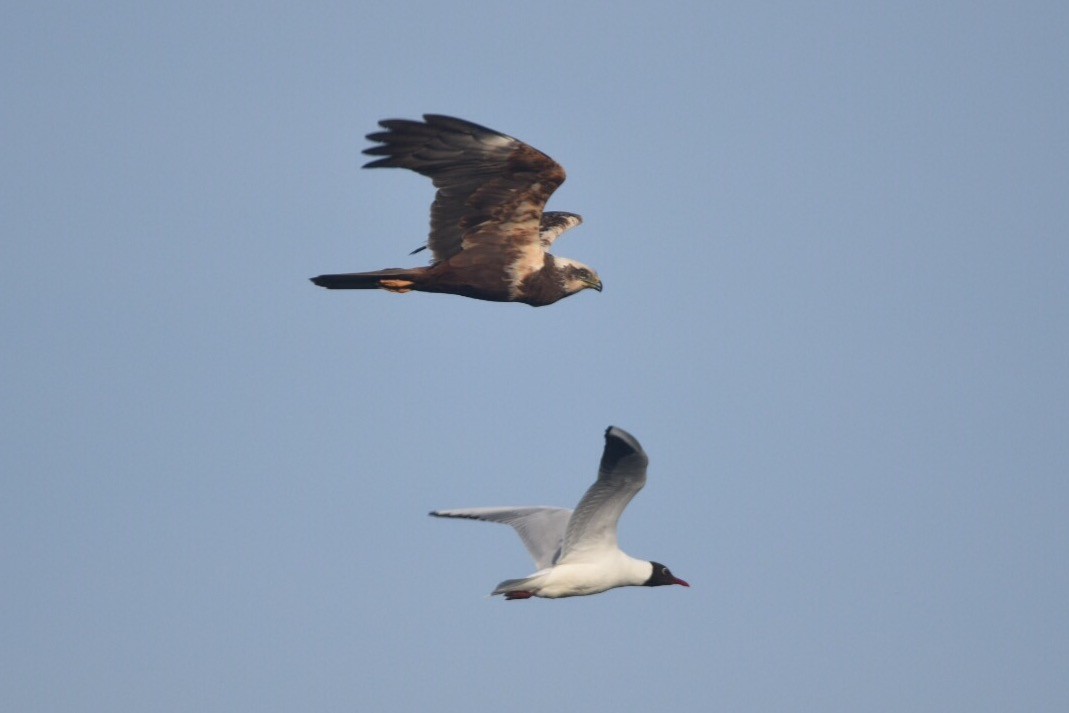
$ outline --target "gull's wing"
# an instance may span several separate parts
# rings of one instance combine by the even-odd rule
[[[431,178],[438,190],[431,208],[431,227],[428,241],[435,263],[445,260],[471,247],[493,246],[513,253],[508,260],[540,265],[543,250],[540,237],[543,209],[550,196],[565,179],[565,170],[548,156],[519,140],[483,126],[452,117],[426,114],[423,122],[400,119],[389,119],[378,122],[386,131],[369,134],[367,138],[380,144],[365,150],[365,154],[385,157],[367,163],[365,167],[394,167],[407,168]],[[517,249],[525,256],[521,259],[514,254]]]
[[[561,549],[569,519],[573,513],[570,509],[547,507],[484,507],[478,508],[457,509],[432,511],[429,515],[438,517],[472,519],[511,525],[517,532],[539,569],[547,568],[554,564]]]
[[[588,557],[597,557],[606,552],[618,549],[617,523],[624,509],[645,484],[648,458],[636,439],[624,430],[610,426],[605,432],[605,446],[596,482],[588,489],[576,508],[568,524],[559,561],[582,561]]]

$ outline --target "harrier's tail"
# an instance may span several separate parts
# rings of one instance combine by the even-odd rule
[[[329,289],[385,289],[396,292],[407,292],[413,289],[414,281],[419,275],[420,269],[393,268],[370,272],[322,275],[310,279],[314,284]]]

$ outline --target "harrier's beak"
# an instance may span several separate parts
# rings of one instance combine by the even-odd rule
[[[590,280],[584,282],[588,287],[596,290],[601,293],[603,286],[601,280],[598,278],[594,278]]]

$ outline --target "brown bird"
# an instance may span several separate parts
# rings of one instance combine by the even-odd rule
[[[366,168],[387,167],[407,168],[430,178],[438,190],[431,208],[431,225],[427,246],[431,250],[432,262],[428,267],[390,268],[371,272],[323,275],[310,279],[317,285],[331,289],[382,289],[399,293],[415,291],[455,294],[489,301],[520,302],[535,306],[547,305],[587,288],[602,290],[602,283],[595,271],[579,262],[551,255],[547,250],[564,231],[581,224],[583,218],[573,213],[543,211],[550,196],[565,180],[565,170],[548,156],[521,141],[488,128],[454,117],[426,114],[423,122],[395,118],[378,122],[386,130],[370,134],[366,138],[379,143],[363,153],[383,157],[365,164]]]

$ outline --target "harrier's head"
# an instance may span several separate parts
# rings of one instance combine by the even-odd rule
[[[561,278],[563,287],[567,296],[589,288],[594,289],[600,292],[602,288],[602,282],[595,271],[591,268],[576,261],[558,257],[553,257]]]

